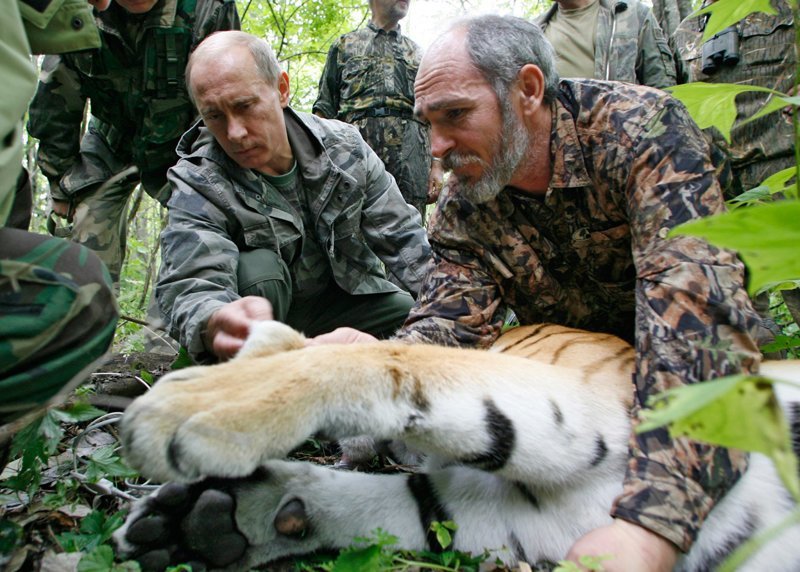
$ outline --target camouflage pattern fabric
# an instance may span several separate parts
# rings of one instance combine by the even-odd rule
[[[185,135],[177,150],[182,159],[168,173],[172,189],[167,227],[162,234],[162,265],[156,292],[159,307],[169,326],[170,335],[181,342],[199,362],[211,359],[203,345],[202,332],[210,315],[225,304],[240,298],[237,271],[239,252],[266,248],[279,253],[292,275],[294,284],[307,283],[306,277],[298,275],[304,267],[296,262],[306,240],[318,240],[335,283],[346,293],[356,295],[396,292],[400,289],[387,280],[381,264],[385,264],[413,295],[418,291],[429,262],[430,248],[418,213],[403,201],[394,181],[353,126],[286,109],[285,114],[288,136],[297,164],[301,185],[315,226],[307,229],[299,212],[255,171],[243,169],[229,159],[200,122]]]
[[[0,232],[0,327],[0,424],[5,423],[46,402],[87,376],[86,368],[105,353],[112,341],[118,315],[108,273],[97,257],[85,248],[70,242],[13,229],[3,228]]]
[[[553,124],[551,141],[552,177],[546,196],[523,195],[507,187],[496,199],[477,207],[461,197],[459,181],[453,181],[438,202],[428,227],[435,261],[400,337],[405,340],[450,345],[488,347],[498,336],[508,309],[513,310],[522,324],[551,322],[619,335],[635,344],[637,355],[635,383],[638,409],[654,392],[758,367],[760,356],[755,339],[761,325],[744,288],[744,267],[734,254],[690,237],[665,238],[670,229],[684,221],[724,211],[724,204],[706,140],[681,104],[660,90],[613,82],[562,80],[557,100],[552,104]],[[683,440],[671,441],[663,430],[632,438],[630,464],[622,495],[617,499],[612,515],[641,524],[687,551],[711,507],[735,482],[747,464],[744,455]]]
[[[796,67],[795,46],[795,34],[792,10],[785,0],[771,0],[778,14],[752,13],[735,26],[738,34],[740,59],[735,66],[722,66],[712,75],[703,73],[702,40],[704,26],[702,18],[686,19],[676,31],[673,39],[681,82],[694,81],[759,86],[790,94],[794,87],[794,76]],[[716,142],[730,157],[735,180],[738,184],[733,191],[734,195],[756,187],[765,179],[776,172],[794,165],[794,136],[791,117],[777,111],[742,126],[744,120],[753,116],[772,96],[767,93],[740,94],[736,99],[737,119],[731,134],[731,144],[727,143],[715,128],[710,128]]]
[[[661,88],[672,86],[676,84],[676,75],[673,57],[666,38],[655,19],[649,6],[636,0],[597,0],[600,4],[597,23],[594,56],[595,60],[594,79],[615,80]],[[552,7],[536,19],[536,23],[544,30],[558,9],[558,5],[554,2]],[[559,46],[554,46],[557,54]]]
[[[420,49],[415,43],[401,33],[400,26],[388,32],[370,22],[366,28],[343,35],[331,46],[319,86],[319,94],[312,110],[324,117],[339,119],[357,126],[362,136],[383,161],[388,171],[393,175],[404,198],[419,210],[424,221],[430,164],[429,129],[413,118],[414,94],[413,87],[421,57]]]
[[[28,131],[40,140],[37,161],[50,182],[51,195],[56,199],[82,203],[82,208],[75,212],[72,239],[96,251],[107,264],[116,283],[124,256],[124,220],[121,216],[133,188],[139,181],[150,195],[163,203],[169,198],[165,171],[178,160],[174,149],[181,135],[193,122],[196,114],[189,100],[184,80],[184,71],[190,52],[204,37],[217,30],[238,29],[239,21],[233,0],[161,0],[148,12],[140,16],[129,14],[116,3],[95,17],[102,37],[102,48],[45,57],[37,92],[30,106]],[[92,117],[88,131],[81,138],[81,128],[86,100],[91,100]],[[131,166],[136,169],[133,175],[108,182]]]

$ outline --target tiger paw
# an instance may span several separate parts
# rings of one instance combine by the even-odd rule
[[[224,568],[240,560],[244,555],[248,546],[245,536],[239,531],[234,519],[236,497],[222,487],[170,483],[163,486],[154,494],[140,501],[135,507],[125,524],[114,536],[121,554],[138,561],[144,571],[159,571],[180,563],[190,563],[193,571]]]
[[[125,524],[113,535],[120,555],[139,562],[144,571],[159,571],[180,563],[191,563],[194,570],[244,570],[292,555],[310,553],[321,546],[309,533],[310,519],[302,496],[319,481],[319,472],[324,470],[304,463],[275,461],[258,469],[248,477],[239,479],[209,479],[193,484],[168,483],[153,494],[136,502]],[[321,488],[326,488],[331,483],[325,482]]]

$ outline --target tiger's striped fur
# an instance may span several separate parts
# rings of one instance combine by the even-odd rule
[[[302,335],[274,321],[260,324],[236,359],[221,365],[185,369],[169,374],[127,410],[122,432],[129,462],[155,479],[197,483],[187,489],[192,500],[212,488],[235,501],[233,533],[243,536],[241,550],[217,549],[217,523],[209,523],[207,535],[189,539],[186,531],[204,523],[181,526],[185,533],[169,540],[171,553],[204,560],[213,567],[241,570],[290,555],[346,546],[380,528],[398,537],[398,545],[410,549],[435,549],[439,546],[429,529],[432,521],[454,520],[458,525],[452,548],[478,553],[486,549],[509,564],[562,559],[573,542],[587,531],[610,522],[609,507],[621,488],[626,465],[634,356],[632,348],[618,338],[550,325],[518,328],[504,335],[490,352],[385,342],[352,345],[304,347]],[[708,570],[748,537],[786,516],[794,506],[767,458],[753,454],[748,472],[710,515],[695,546],[679,566],[685,570]],[[411,474],[379,475],[340,471],[303,462],[279,460],[314,433],[335,439],[364,434],[379,439],[403,440],[427,456],[421,471]],[[792,527],[747,563],[747,570],[800,569],[800,527]],[[116,537],[124,553],[151,554],[152,545],[135,542],[134,527],[160,511],[156,498],[140,502]],[[800,382],[800,364],[793,362],[765,364],[766,373]]]

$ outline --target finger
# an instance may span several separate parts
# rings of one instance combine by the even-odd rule
[[[273,310],[271,303],[267,299],[256,296],[249,296],[241,299],[242,307],[245,316],[252,320],[270,320],[274,319]]]
[[[244,337],[237,337],[224,331],[218,331],[213,340],[213,346],[212,350],[214,354],[224,361],[235,356],[244,344]]]

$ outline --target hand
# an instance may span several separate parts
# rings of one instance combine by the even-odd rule
[[[55,199],[51,199],[52,206],[52,210],[54,214],[60,217],[71,221],[72,215],[71,206],[72,206],[70,201],[66,201]]]
[[[207,323],[205,335],[205,343],[207,348],[222,361],[232,358],[242,347],[254,322],[273,319],[272,304],[264,298],[253,296],[248,296],[227,304],[212,314]]]
[[[444,172],[442,166],[441,161],[434,158],[431,163],[431,167],[428,184],[428,192],[426,202],[428,204],[432,204],[437,201],[443,186],[443,178]]]
[[[341,327],[331,332],[314,337],[306,340],[306,346],[333,344],[342,344],[365,343],[379,341],[375,337],[367,333],[348,327]]]
[[[591,531],[576,541],[567,555],[568,560],[579,563],[579,557],[584,555],[595,556],[611,555],[612,557],[601,562],[605,572],[669,572],[674,568],[678,554],[678,548],[667,540],[644,528],[617,518],[612,524]]]

